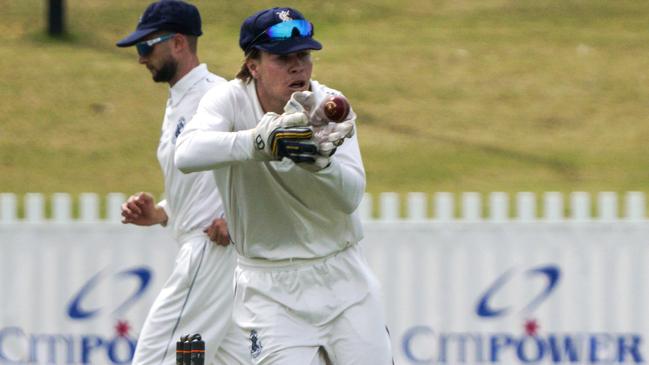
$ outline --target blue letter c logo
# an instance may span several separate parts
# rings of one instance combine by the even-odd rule
[[[508,313],[512,309],[508,307],[498,308],[493,308],[490,304],[491,297],[506,284],[510,281],[513,275],[513,269],[510,269],[498,278],[481,297],[477,306],[476,311],[477,315],[481,317],[493,317],[502,316]],[[529,270],[526,273],[528,277],[541,275],[547,279],[547,283],[544,289],[525,306],[524,311],[531,311],[540,305],[551,293],[556,287],[560,278],[560,270],[558,266],[550,265]]]

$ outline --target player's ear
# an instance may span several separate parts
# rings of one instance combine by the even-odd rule
[[[250,58],[246,60],[246,66],[248,69],[253,78],[257,79],[258,75],[258,60]]]
[[[171,39],[173,51],[175,52],[179,52],[183,50],[184,48],[188,47],[188,42],[185,36],[181,34],[177,34]]]

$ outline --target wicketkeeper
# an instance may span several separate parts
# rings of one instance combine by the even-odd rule
[[[236,79],[207,93],[203,99],[195,116],[178,139],[175,164],[185,173],[212,170],[223,197],[226,218],[239,255],[236,273],[234,319],[241,332],[246,335],[251,357],[256,364],[296,364],[383,365],[392,364],[390,340],[386,329],[379,285],[367,264],[360,241],[363,237],[361,223],[356,210],[364,194],[365,175],[355,130],[356,116],[352,110],[347,120],[332,127],[322,139],[314,137],[308,114],[322,99],[341,93],[311,79],[312,67],[311,52],[323,48],[313,37],[314,27],[299,11],[289,8],[272,8],[255,13],[243,21],[239,42],[246,60]]]

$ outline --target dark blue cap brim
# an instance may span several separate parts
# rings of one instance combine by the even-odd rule
[[[132,46],[139,42],[143,38],[157,31],[157,28],[149,28],[147,29],[140,29],[135,31],[123,39],[117,42],[116,45],[119,47],[127,47]]]
[[[317,41],[312,38],[291,38],[291,39],[255,45],[253,47],[273,54],[284,55],[288,54],[302,51],[307,50],[318,50],[322,49],[322,45]]]

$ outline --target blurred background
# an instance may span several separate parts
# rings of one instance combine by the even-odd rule
[[[649,186],[649,122],[649,2],[621,0],[405,0],[285,1],[281,4],[298,8],[315,24],[316,37],[325,47],[315,54],[314,78],[347,94],[358,115],[359,136],[367,172],[369,192],[448,192],[646,191]],[[95,193],[149,191],[162,194],[162,179],[155,155],[168,89],[166,84],[154,84],[147,69],[138,64],[134,48],[118,49],[113,43],[133,30],[148,0],[65,0],[66,35],[53,39],[46,35],[47,0],[0,0],[0,192]],[[195,1],[203,16],[204,33],[199,42],[199,56],[213,72],[231,79],[240,67],[243,52],[238,48],[238,31],[242,19],[259,9],[279,4],[269,1]]]

